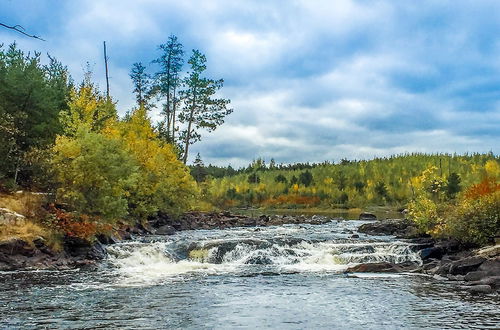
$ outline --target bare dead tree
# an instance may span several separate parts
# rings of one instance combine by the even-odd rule
[[[45,40],[39,36],[26,33],[24,28],[20,25],[18,25],[10,26],[0,22],[0,26],[2,26],[8,29],[10,29],[22,34],[26,36],[44,41],[47,41]]]

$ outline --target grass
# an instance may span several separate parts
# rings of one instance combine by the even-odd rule
[[[4,194],[0,193],[0,208],[6,208],[22,215],[29,218],[32,217],[36,217],[39,213],[41,206],[46,200],[46,196],[41,194],[36,194],[28,192],[21,192],[23,193]]]
[[[5,208],[25,216],[27,218],[24,223],[10,224],[0,224],[0,241],[10,240],[15,238],[23,240],[32,245],[35,238],[42,237],[46,240],[46,244],[54,250],[58,251],[62,249],[59,235],[55,232],[37,223],[42,213],[42,206],[46,200],[46,195],[36,194],[28,192],[8,194],[0,194],[0,208]]]

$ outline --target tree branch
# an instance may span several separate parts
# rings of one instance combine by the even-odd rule
[[[5,24],[1,23],[0,22],[0,26],[13,30],[22,34],[26,36],[44,41],[47,41],[45,40],[39,36],[33,35],[31,35],[25,32],[25,29],[20,25],[9,26]]]

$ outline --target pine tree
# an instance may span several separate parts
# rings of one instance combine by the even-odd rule
[[[175,135],[176,127],[176,112],[179,101],[177,95],[177,91],[181,83],[180,76],[184,60],[183,59],[184,54],[183,47],[175,35],[170,35],[166,44],[159,45],[159,49],[163,52],[160,57],[152,62],[159,64],[161,69],[155,76],[157,82],[154,91],[167,101],[164,104],[161,112],[164,118],[158,127],[162,138],[170,143],[175,144],[176,139]]]
[[[133,64],[130,74],[130,78],[132,79],[134,86],[133,92],[136,94],[136,98],[138,106],[141,107],[149,108],[148,102],[151,96],[152,87],[151,86],[151,78],[146,71],[146,67],[140,62]]]
[[[191,174],[198,183],[205,181],[206,177],[208,173],[203,162],[199,153],[198,152],[195,160],[191,169]]]
[[[192,55],[188,62],[190,66],[191,70],[183,81],[183,90],[179,93],[183,102],[183,107],[182,111],[179,115],[179,120],[187,125],[187,128],[181,132],[181,137],[183,141],[183,162],[186,163],[188,158],[189,146],[202,138],[198,129],[207,129],[209,132],[214,130],[224,122],[224,117],[233,111],[227,107],[231,100],[219,98],[219,99],[214,98],[215,93],[223,86],[223,79],[215,80],[203,77],[203,74],[206,69],[206,56],[197,50],[193,50]]]

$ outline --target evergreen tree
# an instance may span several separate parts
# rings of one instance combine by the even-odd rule
[[[281,174],[280,174],[275,177],[275,182],[278,183],[287,183],[287,180],[285,176]]]
[[[307,187],[310,186],[313,181],[313,177],[311,172],[310,171],[306,171],[299,174],[299,182],[305,186]]]
[[[461,181],[460,177],[457,173],[453,172],[449,175],[449,176],[447,180],[446,191],[448,198],[453,199],[456,195],[461,189],[460,185]]]
[[[152,87],[151,86],[151,78],[147,72],[146,73],[146,68],[143,64],[139,62],[140,63],[134,63],[131,70],[130,75],[134,85],[134,90],[132,91],[136,94],[136,98],[138,106],[148,108],[148,102],[151,96]]]
[[[253,184],[260,183],[260,177],[255,173],[253,173],[249,175],[247,180],[249,184],[250,183]]]
[[[63,131],[59,119],[59,113],[67,108],[67,100],[69,88],[69,80],[67,70],[64,66],[53,58],[49,56],[50,61],[48,65],[41,65],[41,53],[26,54],[14,43],[5,50],[0,45],[0,180],[6,182],[28,184],[32,184],[32,162],[28,156],[32,151],[41,150],[53,144],[56,136]]]
[[[183,141],[183,162],[186,163],[188,158],[189,146],[202,138],[198,129],[207,129],[209,132],[214,130],[224,122],[224,117],[233,111],[227,107],[230,102],[228,99],[221,99],[214,98],[215,93],[223,86],[223,79],[215,80],[203,77],[206,67],[206,56],[197,50],[194,50],[188,62],[191,70],[183,81],[184,90],[179,93],[183,102],[183,107],[182,111],[179,115],[179,120],[187,125],[187,128],[181,132],[181,137]]]
[[[191,168],[191,174],[195,180],[199,183],[205,181],[207,174],[208,176],[208,172],[206,169],[199,153],[197,153],[197,155],[192,167]]]
[[[152,62],[159,64],[161,69],[155,76],[157,82],[154,88],[155,92],[165,99],[161,113],[164,117],[159,126],[160,136],[165,140],[171,143],[175,144],[176,139],[175,135],[176,127],[176,112],[179,101],[177,96],[177,92],[181,82],[180,75],[184,61],[183,58],[184,54],[183,47],[175,35],[170,35],[166,44],[159,45],[159,48],[162,52],[161,56]]]

